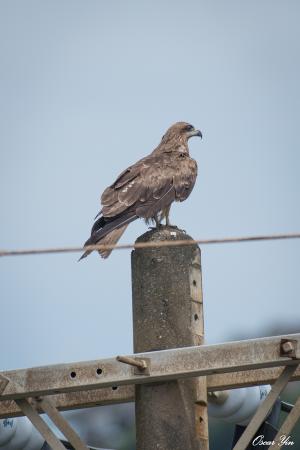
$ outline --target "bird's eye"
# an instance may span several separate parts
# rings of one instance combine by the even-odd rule
[[[188,124],[185,129],[187,131],[192,131],[194,128],[192,125]]]

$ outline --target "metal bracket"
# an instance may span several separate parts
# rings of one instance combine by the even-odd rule
[[[52,421],[68,440],[73,447],[77,450],[88,450],[88,448],[82,441],[78,435],[65,418],[62,416],[49,398],[39,398],[41,397],[35,399],[34,404],[35,409],[42,409],[48,416]]]
[[[245,450],[254,436],[256,432],[266,417],[276,401],[278,397],[289,381],[291,377],[297,368],[297,363],[292,365],[287,365],[284,369],[281,374],[273,385],[271,390],[263,402],[259,407],[250,421],[247,427],[236,444],[233,450]]]
[[[49,427],[40,416],[33,406],[29,403],[27,399],[15,399],[16,402],[23,412],[29,419],[36,428],[44,438],[45,440],[53,450],[65,450],[65,447]]]
[[[80,438],[67,421],[59,412],[55,406],[49,398],[36,397],[30,400],[27,398],[19,399],[15,399],[15,402],[44,438],[45,440],[53,450],[63,450],[65,447],[48,425],[40,416],[38,410],[39,409],[45,412],[51,420],[70,442],[75,450],[88,450],[88,447],[82,442]],[[9,379],[0,375],[0,382],[4,377],[8,384]],[[14,382],[15,387],[19,385]]]

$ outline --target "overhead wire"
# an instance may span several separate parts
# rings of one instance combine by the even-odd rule
[[[86,246],[64,247],[39,248],[8,250],[0,250],[0,257],[49,254],[68,253],[73,253],[86,251],[103,250],[115,250],[134,249],[151,248],[180,246],[193,245],[193,244],[202,245],[237,243],[274,240],[296,239],[300,239],[300,232],[295,233],[260,235],[256,235],[233,237],[202,239],[171,240],[143,242],[138,242],[126,244],[108,245],[99,244]],[[176,233],[176,229],[174,229],[174,233]]]

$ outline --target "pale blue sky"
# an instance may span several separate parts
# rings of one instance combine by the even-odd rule
[[[122,169],[152,151],[169,125],[178,120],[189,121],[203,131],[203,141],[193,140],[190,146],[192,156],[198,160],[199,174],[196,186],[188,201],[173,207],[172,220],[195,238],[300,231],[299,196],[299,121],[300,37],[298,1],[151,1],[26,1],[2,0],[0,4],[0,156],[1,248],[16,248],[81,245],[88,237],[93,218],[99,209],[99,195]],[[77,264],[77,254],[0,258],[1,306],[0,339],[2,343],[0,369],[6,369],[103,357],[132,352],[130,251],[115,251],[105,262],[95,255]],[[224,341],[235,335],[261,335],[276,324],[300,324],[299,293],[300,241],[285,241],[204,247],[202,251],[206,333],[208,342]],[[121,242],[132,242],[147,229],[141,221],[131,225]]]

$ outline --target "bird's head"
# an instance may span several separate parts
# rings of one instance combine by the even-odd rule
[[[163,142],[167,142],[174,139],[185,143],[189,140],[188,139],[194,136],[197,136],[202,138],[202,134],[200,130],[196,129],[195,128],[194,126],[188,123],[184,122],[177,122],[170,127],[165,134],[162,139]]]

